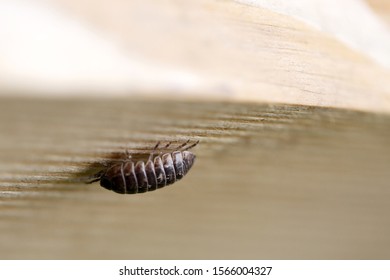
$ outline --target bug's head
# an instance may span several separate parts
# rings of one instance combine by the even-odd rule
[[[187,151],[183,151],[182,153],[183,159],[183,163],[184,161],[186,168],[187,166],[187,170],[189,170],[192,166],[194,163],[196,156],[191,152]]]
[[[103,176],[100,181],[100,185],[105,188],[109,190],[112,190],[113,186],[112,187],[111,179],[110,181],[107,177]]]
[[[105,188],[109,190],[111,190],[118,193],[125,193],[125,187],[123,183],[123,179],[121,175],[121,166],[122,165],[118,164],[107,169],[101,177],[100,180],[100,185]]]

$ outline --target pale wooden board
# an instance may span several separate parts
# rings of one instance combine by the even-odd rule
[[[379,14],[386,23],[390,26],[390,5],[389,1],[383,0],[367,0],[367,2],[375,11],[375,12]]]
[[[264,8],[245,5],[232,1],[168,1],[164,0],[142,1],[81,1],[41,0],[52,5],[69,16],[91,26],[112,41],[131,58],[138,58],[148,66],[152,67],[157,65],[168,71],[173,69],[193,75],[199,79],[196,84],[187,88],[188,92],[208,98],[222,98],[230,100],[265,102],[277,102],[321,106],[328,106],[386,112],[390,112],[390,95],[389,70],[377,64],[364,53],[355,50],[338,39],[332,34],[326,33],[290,16],[280,14]],[[156,95],[164,95],[161,90],[172,89],[169,93],[178,96],[184,94],[180,90],[180,76],[176,86],[156,88]],[[146,88],[152,84],[155,77],[140,67],[138,74],[149,82],[144,83]],[[353,25],[361,24],[363,30],[365,22],[352,22]],[[321,11],[325,16],[327,11]],[[167,73],[161,70],[161,75]]]
[[[126,99],[110,100],[91,100],[4,99],[0,100],[0,258],[135,259],[248,259],[287,259],[291,258],[348,259],[390,259],[390,226],[388,217],[390,212],[390,172],[390,117],[386,115],[291,105],[212,103]],[[198,159],[188,175],[176,184],[154,192],[136,195],[120,195],[101,188],[98,183],[91,185],[81,183],[86,168],[104,160],[112,153],[121,153],[127,148],[132,152],[143,151],[147,153],[158,140],[181,142],[187,139],[201,140],[200,144],[194,150]]]

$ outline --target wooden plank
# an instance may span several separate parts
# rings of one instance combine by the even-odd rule
[[[389,213],[390,117],[386,115],[305,106],[214,102],[169,101],[138,99],[119,99],[115,100],[83,99],[54,100],[46,99],[3,99],[0,103],[0,257],[4,259],[12,258],[173,259],[221,258],[236,259],[312,258],[327,259],[388,259],[390,239]],[[157,141],[174,141],[178,143],[188,139],[197,139],[202,142],[193,150],[198,156],[192,171],[178,183],[157,191],[138,195],[121,195],[105,190],[97,184],[87,185],[80,182],[103,161],[127,148],[132,152],[147,153]]]
[[[126,98],[112,98],[117,92],[105,91],[95,95],[92,84],[85,93],[71,92],[57,85],[57,89],[64,96],[77,94],[84,98],[4,98],[12,94],[1,88],[0,94],[0,258],[135,259],[381,259],[389,259],[390,227],[388,222],[390,165],[389,71],[334,38],[290,17],[264,9],[247,6],[231,1],[119,1],[101,2],[52,0],[48,1],[109,34],[131,54],[147,59],[153,65],[166,66],[159,69],[187,70],[200,79],[200,85],[184,89],[158,84],[154,92],[128,90]],[[145,158],[157,141],[173,141],[175,146],[188,139],[201,140],[194,151],[197,155],[195,166],[182,181],[158,191],[136,195],[120,195],[101,188],[98,183],[87,185],[83,181],[102,168],[103,163],[120,157],[127,148],[135,157]],[[144,71],[140,84],[153,84],[150,71]],[[36,88],[27,88],[25,95],[41,94]]]
[[[129,82],[136,76],[140,79],[140,83],[134,82],[137,89],[148,89],[157,83],[154,94],[160,96],[168,95],[180,98],[187,93],[196,98],[265,102],[274,102],[320,106],[325,106],[381,112],[390,112],[390,95],[389,70],[377,64],[364,53],[356,51],[338,39],[332,34],[326,33],[292,17],[274,12],[264,8],[244,5],[234,1],[167,1],[163,0],[141,1],[83,1],[43,0],[64,11],[69,15],[91,25],[101,37],[107,36],[120,49],[127,54],[131,64],[136,65],[140,61],[145,61],[145,67],[140,67],[136,74],[129,74]],[[197,82],[183,90],[180,75],[167,77],[167,83],[162,83],[158,78],[163,77],[171,70],[177,73],[185,73]],[[360,22],[350,22],[353,26],[366,23]],[[129,91],[124,94],[131,95],[135,91]],[[372,44],[381,45],[380,41]],[[152,71],[156,67],[161,70]],[[100,88],[96,82],[98,92]]]

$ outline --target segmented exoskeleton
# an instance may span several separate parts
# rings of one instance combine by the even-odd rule
[[[96,174],[93,179],[88,182],[89,183],[100,181],[100,185],[105,188],[121,194],[130,194],[141,193],[158,189],[174,183],[185,176],[192,166],[196,157],[193,153],[188,150],[196,146],[199,142],[192,143],[188,140],[171,152],[154,156],[154,155],[160,144],[160,142],[157,143],[151,153],[146,163],[142,161],[134,163],[129,155],[123,161],[112,165]],[[165,150],[171,145],[170,141],[163,149]]]

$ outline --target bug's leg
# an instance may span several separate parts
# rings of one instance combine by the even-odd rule
[[[168,148],[171,144],[172,142],[171,141],[169,142],[165,145],[163,149],[168,149]]]
[[[199,140],[195,142],[196,143],[190,144],[190,145],[186,147],[184,146],[182,147],[184,152],[185,151],[186,151],[196,146],[199,142]]]
[[[163,152],[163,151],[168,149],[172,142],[171,141],[167,143],[160,151],[159,155],[161,156]]]
[[[172,141],[168,142],[165,146],[161,148],[159,153],[157,154],[160,156],[162,155],[164,151],[166,151],[171,144],[173,142],[170,142]],[[160,143],[159,141],[153,150],[152,153],[149,158],[150,159],[152,159],[152,156],[156,151]]]
[[[148,162],[149,161],[153,159],[153,155],[154,153],[157,149],[160,144],[160,141],[158,142],[157,143],[153,149],[150,155],[149,156]]]
[[[190,139],[187,140],[187,141],[177,147],[176,150],[179,150],[187,145],[190,141]]]

